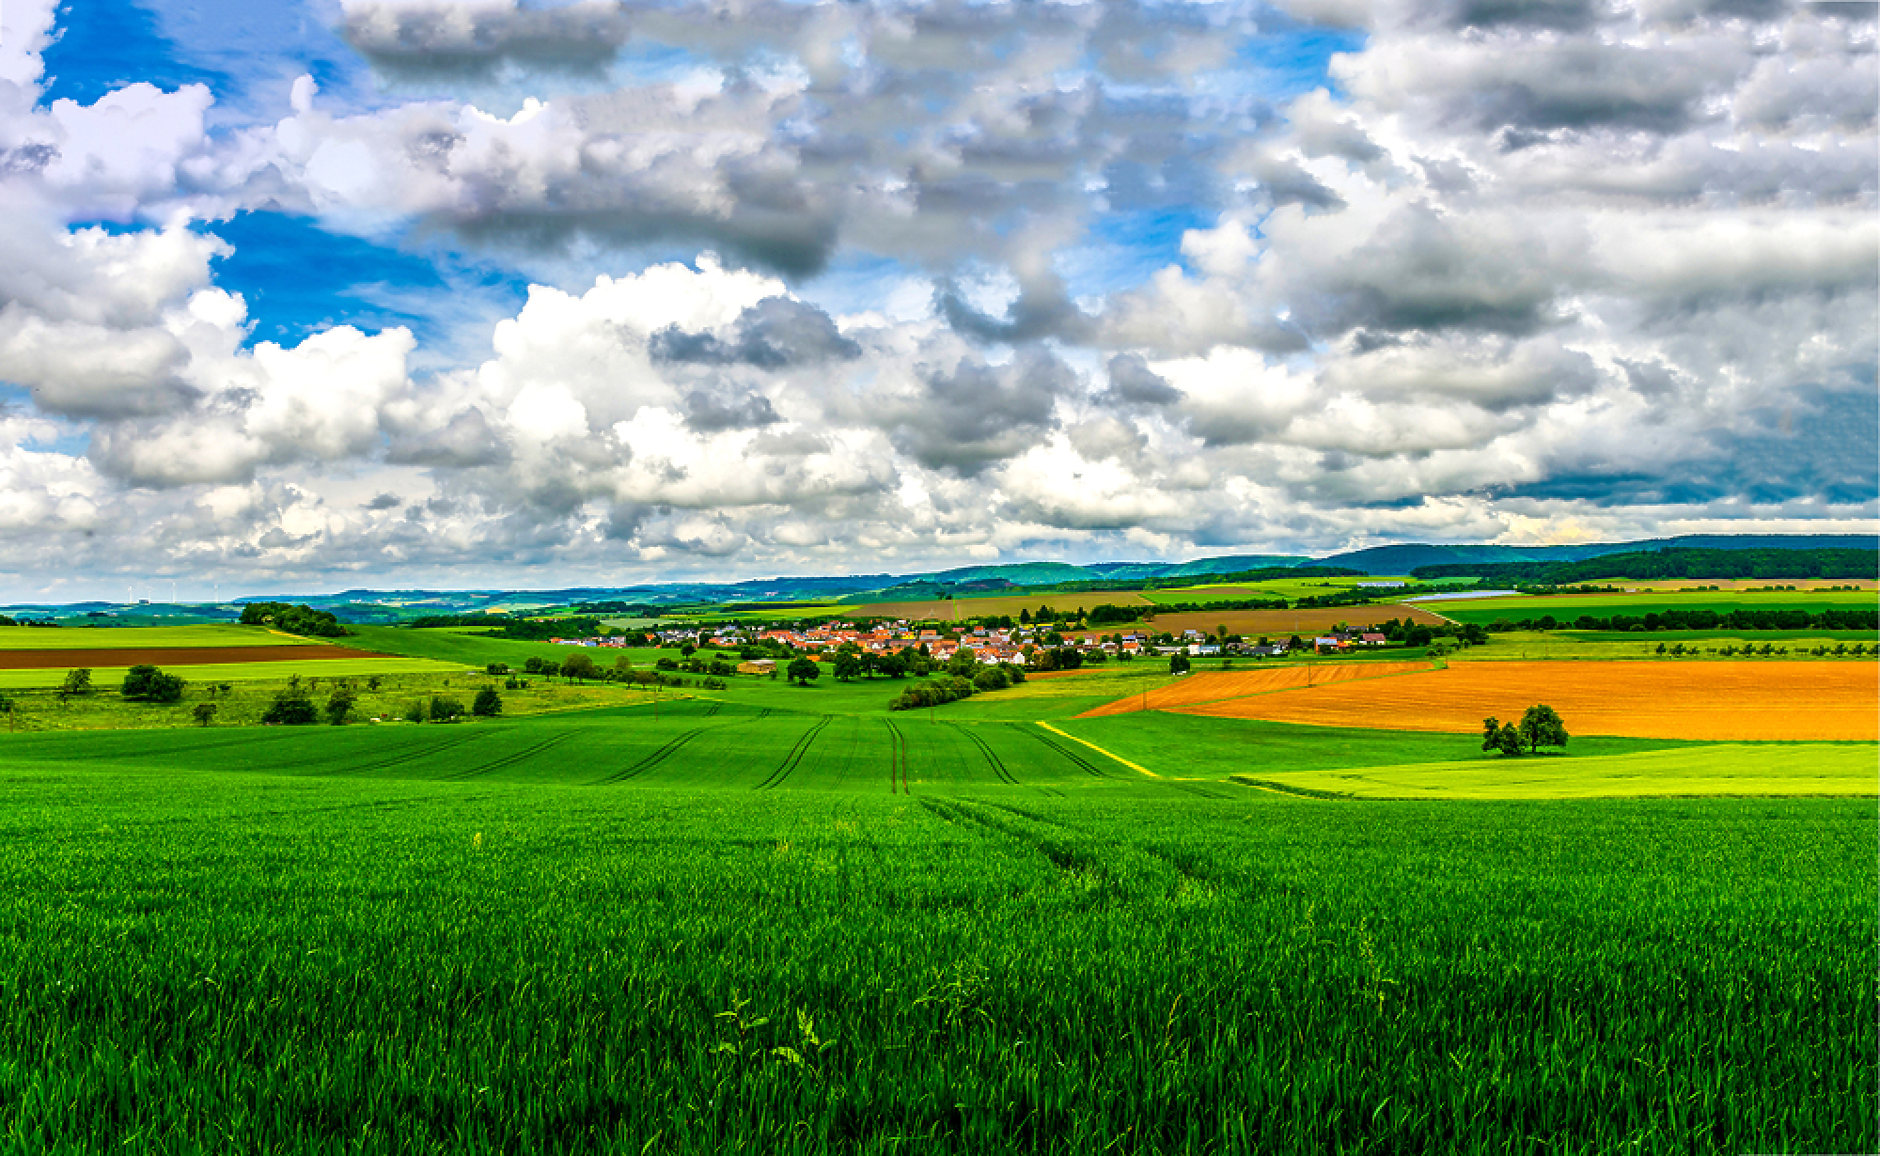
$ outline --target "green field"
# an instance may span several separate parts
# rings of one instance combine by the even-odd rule
[[[1713,610],[1722,615],[1737,610],[1767,610],[1798,609],[1818,613],[1827,609],[1871,610],[1877,605],[1873,595],[1841,591],[1803,590],[1788,592],[1698,591],[1603,595],[1514,596],[1473,600],[1450,600],[1415,603],[1425,609],[1459,622],[1488,625],[1499,619],[1518,621],[1551,615],[1558,620],[1568,621],[1584,615],[1602,618],[1618,615],[1637,616],[1671,610]]]
[[[461,666],[424,660],[364,657],[357,659],[337,659],[243,663],[163,665],[161,669],[193,683],[250,682],[280,682],[292,675],[361,678],[399,674],[451,675],[465,672]],[[65,676],[65,670],[0,670],[0,689],[9,690],[58,687]],[[94,686],[111,691],[121,684],[129,666],[91,666]]]
[[[0,628],[0,650],[277,646],[302,644],[317,645],[346,642],[351,640],[308,638],[284,634],[262,627],[227,625],[192,625],[187,626],[125,627]]]
[[[1880,1147],[1876,970],[1875,744],[1686,742],[1574,737],[1565,754],[1515,759],[1481,754],[1475,736],[1337,729],[1156,713],[1076,720],[1084,709],[1172,681],[1165,663],[1145,658],[906,713],[885,708],[908,681],[731,678],[726,689],[647,691],[537,679],[504,699],[507,718],[450,724],[248,727],[277,684],[237,683],[213,727],[184,726],[200,685],[173,708],[126,703],[106,687],[84,699],[30,698],[50,729],[0,740],[0,1151],[812,1153],[1524,1153],[1872,1151]],[[565,657],[566,647],[364,627],[350,642],[430,665]],[[467,699],[491,679],[459,667],[384,677],[360,707],[381,714],[441,690]],[[1627,641],[1560,640],[1613,656],[1643,644]]]
[[[1871,799],[1383,803],[1302,799],[1229,782],[1161,782],[1057,745],[1039,726],[796,714],[696,702],[651,719],[642,707],[491,725],[0,737],[0,922],[0,1133],[18,1150],[778,1152],[1371,1152],[1858,1151],[1875,1147],[1875,839]]]

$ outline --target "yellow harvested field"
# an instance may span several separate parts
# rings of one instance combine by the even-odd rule
[[[1146,710],[1161,710],[1346,681],[1428,671],[1433,668],[1426,662],[1372,662],[1319,665],[1312,663],[1241,672],[1208,673],[1188,676],[1162,687],[1129,696],[1083,713],[1080,718],[1104,717]]]
[[[1343,727],[1464,733],[1479,730],[1485,716],[1517,721],[1527,706],[1543,702],[1561,713],[1570,734],[1721,741],[1787,740],[1873,741],[1880,738],[1880,667],[1870,663],[1746,662],[1692,663],[1567,661],[1471,663],[1393,678],[1343,682],[1173,708],[1187,714]]]

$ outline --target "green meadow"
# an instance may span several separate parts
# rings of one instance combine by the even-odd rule
[[[1335,729],[1153,713],[1078,720],[1084,709],[1171,681],[1165,664],[1146,660],[1027,683],[927,711],[888,712],[893,679],[802,686],[751,676],[660,692],[532,679],[494,720],[297,727],[247,726],[275,684],[236,684],[212,726],[185,725],[197,687],[175,708],[73,698],[65,728],[0,737],[0,1148],[12,1151],[822,1153],[1527,1153],[1872,1151],[1876,1146],[1876,862],[1873,744],[1718,744],[1575,737],[1564,754],[1514,760],[1480,754],[1474,736]],[[349,642],[444,663],[518,662],[561,649],[426,630],[366,630]],[[360,707],[384,716],[438,691],[468,699],[491,678],[459,667],[382,678]]]
[[[1642,592],[1636,594],[1519,596],[1426,602],[1417,605],[1458,622],[1488,625],[1499,619],[1517,621],[1550,615],[1565,622],[1587,614],[1600,619],[1616,615],[1639,616],[1671,610],[1712,610],[1722,615],[1738,610],[1800,609],[1816,613],[1829,609],[1870,610],[1877,604],[1874,593],[1822,590],[1773,591],[1686,591]]]

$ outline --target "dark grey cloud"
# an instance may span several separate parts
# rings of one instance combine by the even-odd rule
[[[507,62],[547,71],[571,70],[598,72],[615,58],[632,31],[625,5],[591,1],[553,8],[523,8],[491,3],[433,2],[362,3],[348,2],[338,31],[379,70],[397,78],[485,78]]]
[[[688,393],[685,402],[687,426],[697,432],[704,433],[759,427],[779,423],[781,419],[768,398],[761,394],[749,392],[734,397],[699,390]]]
[[[894,415],[887,425],[897,447],[925,467],[970,475],[1025,451],[1056,426],[1054,409],[1057,398],[1073,391],[1078,383],[1072,371],[1056,358],[1039,350],[1026,350],[1004,366],[993,366],[966,356],[947,367],[926,367],[922,372],[922,392],[913,407]]]
[[[672,325],[653,333],[648,342],[649,355],[654,361],[720,365],[743,364],[771,370],[832,360],[852,360],[862,355],[861,345],[843,336],[828,314],[807,303],[781,296],[768,298],[745,309],[724,334],[686,331]]]
[[[504,437],[480,409],[472,407],[457,412],[443,428],[395,439],[386,452],[386,460],[393,463],[457,469],[498,465],[510,460],[510,450]]]
[[[396,495],[388,492],[382,492],[369,501],[362,504],[361,508],[372,511],[382,511],[395,509],[403,504],[403,500]]]
[[[1109,388],[1097,397],[1098,403],[1123,407],[1136,406],[1158,407],[1176,404],[1184,398],[1183,393],[1151,369],[1139,353],[1113,355],[1108,364]]]

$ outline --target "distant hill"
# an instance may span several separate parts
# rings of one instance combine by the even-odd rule
[[[92,602],[73,604],[20,604],[4,608],[37,617],[54,615],[67,620],[93,613],[124,621],[186,617],[214,620],[233,619],[243,604],[258,601],[284,601],[333,611],[347,622],[389,622],[427,615],[614,602],[656,613],[663,609],[748,603],[925,601],[1005,590],[1087,583],[1110,589],[1117,583],[1191,577],[1200,582],[1219,575],[1308,566],[1343,568],[1368,575],[1405,575],[1430,567],[1582,562],[1609,554],[1683,548],[1717,550],[1880,550],[1880,535],[1801,535],[1692,535],[1640,541],[1542,546],[1422,543],[1384,545],[1314,558],[1293,555],[1245,554],[1204,557],[1183,562],[1118,561],[1076,565],[1057,561],[962,567],[922,573],[773,577],[722,583],[686,582],[580,587],[535,591],[479,589],[458,591],[353,589],[330,595],[273,593],[244,596],[215,604],[163,605]]]

